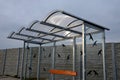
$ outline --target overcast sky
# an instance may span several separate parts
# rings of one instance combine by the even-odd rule
[[[6,38],[9,34],[12,31],[16,31],[22,26],[27,26],[34,20],[40,20],[40,21],[50,12],[54,10],[63,10],[67,12],[71,13],[79,17],[81,17],[97,24],[103,25],[104,26],[111,29],[108,31],[106,33],[107,42],[120,42],[120,5],[120,0],[0,0],[0,49],[7,48],[12,48],[22,46],[23,42],[21,41],[11,40]]]

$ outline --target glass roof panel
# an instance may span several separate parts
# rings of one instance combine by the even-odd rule
[[[42,43],[47,43],[51,41],[45,40],[43,40]]]
[[[62,40],[63,38],[58,37],[54,37],[53,40],[57,41],[58,40]]]
[[[56,24],[56,25],[60,25],[61,24],[61,26],[63,26],[68,23],[66,23],[70,21],[70,22],[73,21],[73,19],[71,20],[71,17],[68,16],[60,13],[56,13],[54,14],[47,19],[46,22],[48,22],[48,23]],[[67,19],[70,19],[70,20],[67,20]],[[70,20],[71,20],[71,21]],[[64,21],[64,22],[63,21]],[[61,24],[62,23],[62,24]]]
[[[83,33],[82,32],[82,25],[80,25],[80,26],[72,28],[70,29],[73,30]]]
[[[53,28],[45,25],[40,24],[40,22],[35,24],[30,28],[35,30],[39,30],[42,31],[40,30],[47,32],[51,31]]]
[[[71,33],[65,36],[70,37],[76,37],[81,36],[79,34]]]
[[[60,31],[62,32],[55,33],[55,34],[67,37],[68,38],[76,36],[78,36],[78,34],[68,31]]]
[[[44,38],[52,40],[54,37],[54,36],[47,35],[41,38]]]
[[[51,33],[55,33],[61,31],[61,29],[55,28],[54,28],[49,32]]]
[[[31,38],[19,35],[18,35],[14,32],[11,36],[11,38],[14,38],[26,40],[31,39]]]
[[[57,34],[63,36],[69,35],[71,32],[69,31],[62,31],[55,34]]]
[[[47,17],[46,20],[45,20],[47,23],[54,24],[54,25],[57,25],[61,27],[66,27],[66,28],[73,28],[73,27],[78,27],[78,26],[81,27],[81,24],[83,24],[83,21],[79,20],[75,18],[74,17],[69,16],[58,11],[58,12],[54,12]],[[66,36],[66,33],[68,37],[70,34],[74,36],[75,34],[73,35],[73,33],[70,33],[69,31],[63,32],[63,30],[62,29],[54,28],[50,32],[54,32],[55,33],[63,36]],[[76,28],[74,30],[77,30],[80,31],[81,28],[78,29],[78,28],[77,29]],[[69,34],[67,34],[69,32]],[[61,31],[62,31],[62,32]]]
[[[40,42],[41,44],[42,39],[34,39],[31,41]]]
[[[66,26],[70,27],[79,26],[83,24],[83,21],[79,20],[75,20],[73,21]]]
[[[62,12],[58,12],[53,14],[47,18],[46,22],[57,25],[64,27],[70,27],[74,25],[75,26],[82,23],[82,21],[81,20],[77,20],[77,19],[67,15],[60,13]],[[73,25],[73,23],[74,23],[74,24]],[[71,26],[68,26],[69,25]]]
[[[23,27],[19,32],[19,34],[22,34],[34,36],[38,36],[39,33],[34,32],[26,30],[27,29]]]

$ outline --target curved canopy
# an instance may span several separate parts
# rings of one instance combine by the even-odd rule
[[[87,28],[86,34],[87,32],[87,34],[92,33],[92,34],[95,33],[99,32],[104,29],[109,30],[109,29],[93,23],[83,19],[70,14],[63,11],[55,11],[51,13],[42,21],[40,21],[36,20],[30,24],[28,28],[22,27],[18,32],[14,32],[7,38],[18,39],[16,40],[21,40],[32,43],[43,44],[51,42],[58,41],[66,39],[69,39],[75,37],[80,37],[82,34],[82,27],[84,24]]]

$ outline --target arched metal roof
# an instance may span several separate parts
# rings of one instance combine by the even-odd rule
[[[92,33],[96,33],[101,31],[102,30],[109,30],[109,29],[104,27],[88,21],[86,20],[75,16],[63,11],[55,11],[51,13],[42,21],[34,20],[36,21],[32,22],[28,28],[23,27],[17,32],[13,32],[7,37],[13,39],[22,40],[27,42],[39,44],[43,44],[51,42],[58,41],[66,39],[69,39],[75,37],[80,37],[82,34],[82,25],[84,24],[87,28],[88,29],[87,34]]]

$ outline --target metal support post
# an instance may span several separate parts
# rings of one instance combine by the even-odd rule
[[[106,59],[105,50],[105,31],[103,31],[102,34],[102,45],[103,57],[103,71],[104,79],[102,80],[107,80],[106,69],[106,62],[105,57]]]
[[[52,69],[56,68],[55,67],[55,59],[56,47],[56,42],[54,42],[53,44],[53,48],[52,61]],[[55,80],[55,75],[53,74],[51,74],[51,80]]]
[[[24,66],[24,62],[25,50],[25,42],[24,40],[23,48],[22,57],[21,70],[21,74],[20,79],[23,80],[23,79],[24,75],[23,77]]]
[[[28,62],[28,54],[29,50],[27,48],[26,50],[25,54],[26,52],[25,58],[25,62],[26,60],[25,64],[25,68],[24,72],[25,70],[24,75],[24,79],[26,79],[27,75],[27,70],[28,64],[27,66]],[[29,47],[29,43],[27,43],[27,47]]]
[[[32,50],[32,46],[30,49],[30,56],[29,69],[28,78],[32,77],[31,76],[32,68],[32,54],[33,56]]]
[[[76,38],[74,36],[73,41],[73,71],[75,71],[76,65],[75,67],[76,63],[75,65],[76,61]],[[73,76],[73,80],[75,80],[75,76]]]
[[[18,56],[16,69],[17,77],[19,75],[19,71],[20,61],[20,48],[18,48]]]
[[[82,26],[82,53],[83,51],[82,58],[82,74],[83,78],[82,76],[83,79],[81,80],[86,80],[86,28],[84,24]]]
[[[40,80],[40,65],[41,61],[40,63],[41,57],[41,44],[39,47],[38,55],[38,59],[37,72],[37,80]]]
[[[114,80],[117,80],[117,72],[116,65],[115,52],[115,47],[113,42],[111,45],[112,54],[112,58],[113,70],[113,76]]]
[[[7,49],[5,49],[4,52],[3,61],[2,74],[3,76],[5,72],[6,59],[7,53]]]

